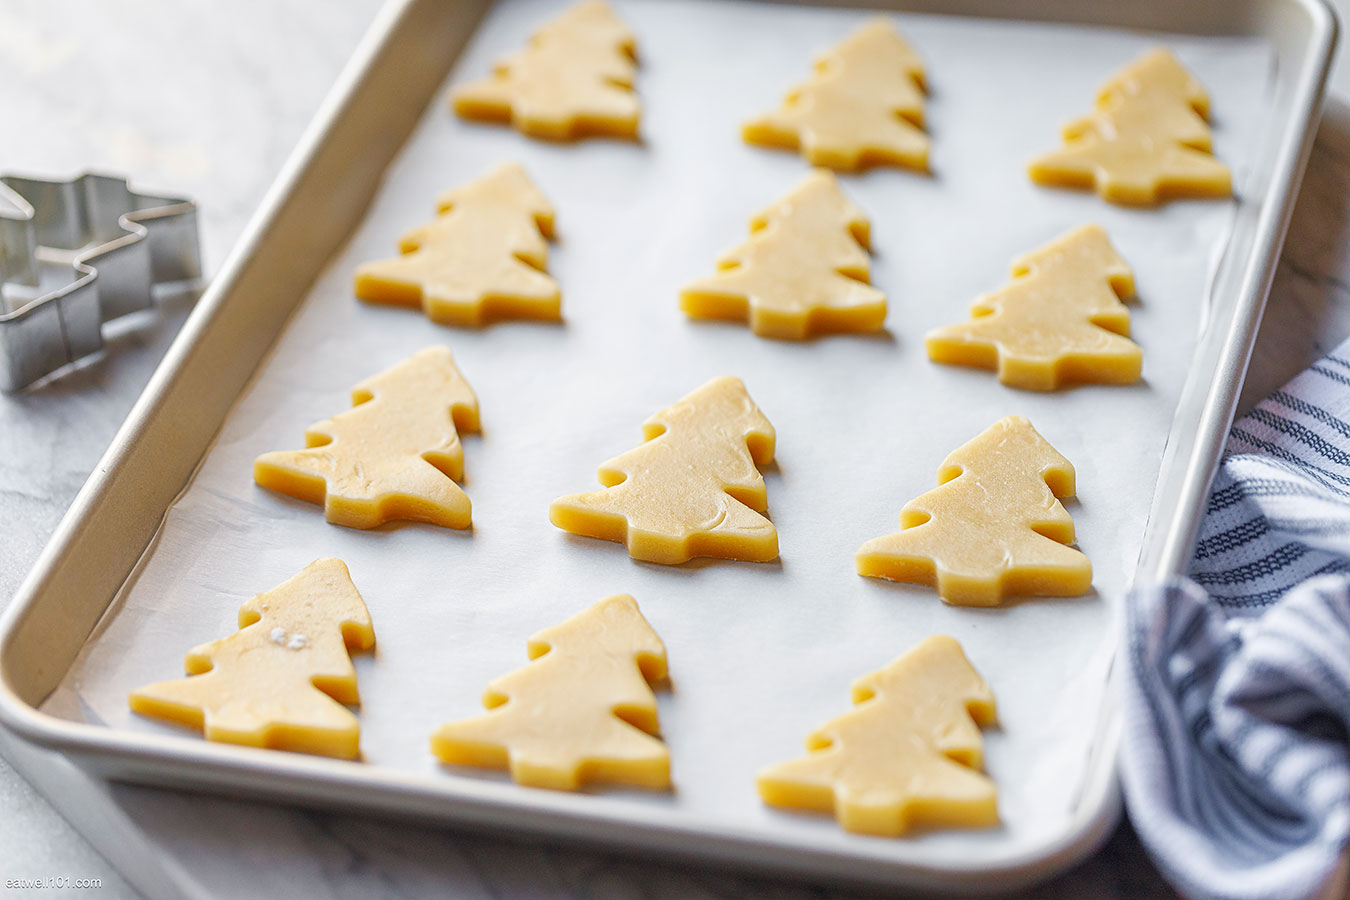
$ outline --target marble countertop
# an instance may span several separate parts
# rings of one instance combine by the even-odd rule
[[[0,85],[0,121],[5,121],[4,170],[69,174],[88,167],[133,173],[147,187],[172,189],[199,199],[208,272],[219,265],[380,4],[378,0],[242,0],[229,4],[143,0],[98,5],[70,0],[11,0],[0,7]],[[470,898],[842,898],[862,895],[685,865],[311,812],[100,782],[58,757],[0,735],[0,878],[64,877],[100,879],[99,897],[228,897],[297,895],[309,898],[452,896]],[[188,310],[183,302],[168,304],[156,322],[118,336],[105,359],[39,391],[0,399],[0,600],[6,604],[136,398]],[[1350,334],[1350,105],[1350,69],[1338,67],[1244,393],[1245,408]],[[1020,896],[1043,898],[1136,898],[1173,896],[1146,859],[1126,824],[1096,857],[1052,883]],[[1350,0],[1334,0],[1344,17]]]

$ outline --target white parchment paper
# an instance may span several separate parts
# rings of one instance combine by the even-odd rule
[[[1099,720],[1118,607],[1133,569],[1170,421],[1196,339],[1208,276],[1226,237],[1232,202],[1176,203],[1154,211],[1111,208],[1091,194],[1040,189],[1026,179],[1025,162],[1057,144],[1060,124],[1087,111],[1101,81],[1142,52],[1165,41],[1213,93],[1216,155],[1233,166],[1240,189],[1267,112],[1273,54],[1262,42],[910,15],[896,21],[927,63],[934,175],[882,169],[843,182],[873,222],[875,281],[891,302],[886,334],[791,343],[761,340],[739,325],[688,321],[676,307],[679,287],[713,271],[716,256],[745,239],[748,217],[792,189],[807,172],[799,156],[743,145],[737,128],[806,76],[811,59],[869,16],[863,11],[733,2],[615,0],[640,39],[644,143],[539,144],[505,128],[459,122],[440,95],[394,166],[367,219],[300,308],[115,606],[46,709],[122,730],[194,735],[129,713],[127,691],[179,673],[188,648],[234,631],[238,605],[324,555],[345,559],[376,623],[377,653],[358,657],[365,765],[405,770],[440,786],[503,776],[438,767],[427,744],[439,723],[476,713],[487,681],[524,663],[526,638],[610,593],[631,592],[668,647],[673,688],[659,697],[677,788],[671,795],[609,790],[575,797],[576,809],[612,814],[653,807],[694,830],[711,823],[778,840],[933,864],[984,864],[1042,847],[1069,828]],[[1001,726],[986,733],[987,769],[999,786],[1002,828],[886,840],[846,835],[829,818],[770,811],[757,800],[752,779],[761,766],[799,754],[805,734],[849,707],[849,684],[937,632],[955,635],[998,696]],[[1078,599],[1028,600],[990,611],[946,607],[931,590],[859,578],[852,554],[867,539],[896,529],[901,504],[931,487],[945,454],[1006,414],[1024,414],[1078,468],[1078,500],[1067,504],[1095,570],[1095,592]],[[638,443],[641,421],[716,375],[737,374],[778,431],[777,463],[766,472],[771,517],[780,531],[781,561],[771,564],[701,561],[674,568],[634,562],[619,545],[569,536],[549,525],[546,507],[556,495],[596,487],[595,466]],[[266,450],[300,447],[305,426],[346,409],[352,384],[438,342],[449,346],[480,399],[484,432],[464,439],[472,532],[396,523],[368,533],[327,525],[319,508],[256,488],[250,461]],[[1037,394],[1001,387],[991,373],[929,363],[921,339],[931,327],[963,320],[972,299],[1005,283],[1011,259],[1088,220],[1102,223],[1139,280],[1133,327],[1145,357],[1142,383]],[[400,233],[430,218],[437,194],[508,160],[520,161],[557,207],[560,236],[549,267],[563,287],[565,324],[502,323],[476,331],[441,328],[413,311],[357,303],[350,288],[357,263],[393,254]],[[454,78],[477,77],[563,5],[559,0],[502,0],[458,63]],[[511,786],[523,811],[541,794]]]

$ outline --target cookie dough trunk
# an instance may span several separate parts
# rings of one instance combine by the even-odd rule
[[[671,782],[669,753],[662,741],[610,715],[593,721],[589,727],[584,758],[574,747],[559,745],[556,738],[543,733],[534,741],[522,741],[512,736],[532,727],[529,711],[519,714],[503,711],[443,726],[432,738],[432,752],[445,763],[476,767],[506,769],[517,784],[556,790],[576,791],[587,784],[620,784],[659,790],[668,789]]]
[[[1153,206],[1164,201],[1176,199],[1220,199],[1232,196],[1232,178],[1230,169],[1211,155],[1188,147],[1176,146],[1153,152],[1153,157],[1146,165],[1137,161],[1137,154],[1105,148],[1094,141],[1038,156],[1028,167],[1030,176],[1037,184],[1075,189],[1097,189],[1101,197],[1109,202],[1126,206]]]
[[[421,309],[428,318],[438,324],[459,327],[478,327],[493,321],[516,319],[554,321],[561,317],[561,292],[556,280],[519,259],[504,259],[479,282],[464,281],[460,260],[453,257],[439,257],[429,251],[420,251],[411,255],[364,264],[356,271],[355,294],[365,302]]]
[[[338,471],[331,457],[313,451],[277,451],[261,455],[254,463],[254,480],[260,486],[323,506],[327,521],[350,528],[371,529],[393,520],[418,521],[456,529],[465,529],[471,526],[471,500],[444,471],[429,463],[419,467],[410,463],[400,471],[390,473],[380,480],[378,487],[363,494],[355,492],[336,494],[328,492],[326,479]]]
[[[672,533],[667,519],[649,521],[632,511],[643,506],[622,484],[610,489],[560,497],[550,505],[550,523],[571,533],[624,544],[633,559],[668,565],[678,565],[696,557],[712,557],[761,562],[770,561],[778,557],[777,529],[764,516],[727,494],[723,494],[715,501],[722,506],[721,513],[706,525]]]
[[[359,755],[359,723],[355,715],[338,702],[313,690],[311,683],[276,687],[290,696],[285,703],[244,701],[219,706],[214,704],[218,692],[225,688],[208,673],[192,678],[156,683],[139,689],[130,695],[130,707],[136,713],[176,722],[191,728],[201,729],[207,740],[270,749],[278,749],[350,759]]]
[[[978,607],[994,607],[1002,604],[1007,596],[1079,596],[1091,589],[1092,565],[1080,551],[1046,538],[1038,542],[1034,552],[1020,551],[1015,561],[995,571],[947,567],[936,561],[949,555],[942,535],[934,535],[932,541],[921,527],[867,541],[856,555],[858,574],[894,581],[935,587],[941,599],[954,605]]]

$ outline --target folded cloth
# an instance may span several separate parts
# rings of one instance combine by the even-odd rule
[[[1136,585],[1126,604],[1126,658],[1122,660],[1123,702],[1122,782],[1131,819],[1154,860],[1181,893],[1193,898],[1288,900],[1318,896],[1339,888],[1350,831],[1350,344],[1349,340],[1236,422],[1214,484],[1188,578],[1162,585]]]

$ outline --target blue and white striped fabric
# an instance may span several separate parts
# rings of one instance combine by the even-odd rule
[[[1212,492],[1189,578],[1165,586],[1137,586],[1127,605],[1127,656],[1124,663],[1124,731],[1120,768],[1131,819],[1152,856],[1179,891],[1193,898],[1285,900],[1341,894],[1346,875],[1345,850],[1350,840],[1350,347],[1348,341],[1236,423]]]

